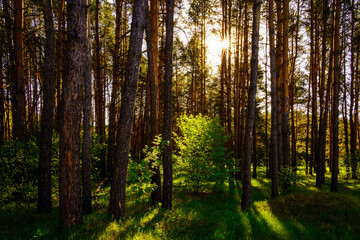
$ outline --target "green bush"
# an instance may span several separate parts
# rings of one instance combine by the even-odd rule
[[[93,133],[92,131],[91,136],[90,155],[92,180],[93,179],[98,180],[98,181],[101,180],[101,173],[100,175],[101,169],[101,162],[100,157],[101,159],[101,153],[102,149],[107,149],[107,145],[106,142],[101,143],[101,136],[97,134],[94,131]]]
[[[220,124],[218,118],[211,118],[207,116],[197,115],[198,116],[189,115],[191,116],[182,115],[178,121],[178,126],[180,129],[180,134],[175,136],[175,140],[177,148],[177,152],[174,157],[175,159],[175,172],[184,177],[184,182],[191,190],[196,192],[203,188],[208,187],[210,183],[220,183],[229,177],[229,170],[230,158],[225,145],[229,138],[225,133],[225,129]]]
[[[297,179],[296,172],[290,167],[281,167],[281,171],[279,173],[279,190],[280,194],[287,194],[293,191],[296,184]]]
[[[129,164],[128,175],[127,181],[130,194],[134,196],[137,202],[146,202],[149,198],[149,194],[153,191],[156,186],[154,183],[151,183],[151,178],[154,173],[152,170],[154,167],[162,165],[160,158],[162,153],[162,148],[163,144],[161,136],[156,136],[153,142],[152,147],[147,146],[142,150],[145,156],[142,160],[138,162],[131,159]]]
[[[39,147],[36,138],[32,138],[23,144],[18,141],[7,141],[0,149],[0,157],[1,161],[0,168],[0,174],[1,178],[0,183],[0,201],[7,202],[14,200],[23,200],[32,201],[36,200],[37,194],[37,189],[33,186],[37,186]]]

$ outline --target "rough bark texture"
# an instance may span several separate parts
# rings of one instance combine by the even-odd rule
[[[43,104],[41,120],[41,134],[40,147],[39,166],[38,189],[38,199],[37,208],[38,212],[50,212],[52,207],[51,200],[51,157],[53,125],[53,111],[55,104],[55,33],[53,17],[52,4],[52,0],[43,0],[43,10],[46,36],[45,45],[44,71],[43,92]]]
[[[161,76],[161,69],[158,64],[159,58],[158,42],[159,34],[159,4],[157,0],[150,0],[150,13],[151,37],[152,44],[153,66],[154,66],[153,71],[154,77],[151,81],[150,90],[150,133],[151,131],[150,137],[151,137],[150,141],[154,140],[155,136],[159,134],[160,119],[161,113],[159,110],[159,99],[160,95],[159,88]],[[156,188],[151,194],[152,204],[156,204],[156,203],[161,201],[162,194],[161,185],[161,181],[160,166],[156,166],[154,169],[154,174],[152,177],[152,182],[156,184]]]
[[[243,188],[242,203],[242,209],[246,209],[250,207],[251,201],[251,154],[252,150],[251,146],[253,135],[253,129],[255,113],[255,103],[257,86],[258,70],[259,31],[261,0],[254,0],[253,5],[253,21],[252,44],[251,71],[251,75],[250,84],[248,95],[248,110],[247,114],[245,134],[244,163]]]
[[[59,202],[60,222],[60,230],[66,229],[70,229],[74,224],[82,222],[81,182],[80,173],[80,128],[82,112],[84,72],[87,67],[86,61],[87,57],[87,53],[85,51],[87,42],[86,19],[87,11],[86,0],[69,0],[67,6],[67,37],[66,60],[65,72],[63,85],[61,109],[62,108],[61,118],[60,141],[60,176],[59,192],[60,198]]]
[[[334,41],[334,78],[333,89],[333,114],[332,119],[333,123],[332,127],[333,137],[333,143],[332,141],[333,149],[333,165],[331,179],[331,192],[337,192],[338,190],[339,158],[339,145],[338,126],[339,108],[338,110],[339,104],[339,90],[340,68],[340,51],[339,42],[340,36],[339,32],[340,26],[341,2],[340,0],[335,0],[334,6],[335,10],[335,18]]]
[[[86,49],[84,49],[86,56],[85,62],[84,83],[84,98],[83,131],[83,135],[82,158],[82,179],[83,189],[82,193],[83,203],[83,214],[90,214],[92,211],[91,181],[90,155],[91,137],[91,117],[92,113],[91,106],[92,95],[91,88],[92,84],[91,77],[91,60],[90,27],[90,15],[89,8],[87,8],[87,17],[86,26],[87,30]],[[89,4],[89,0],[87,0],[87,5]]]
[[[233,151],[233,143],[232,122],[232,108],[231,87],[231,43],[231,29],[232,9],[232,0],[228,0],[228,15],[227,13],[228,19],[228,25],[227,29],[228,31],[227,37],[227,41],[229,41],[228,52],[228,56],[227,54],[228,60],[227,65],[228,67],[226,75],[227,105],[227,117],[226,115],[227,121],[227,134],[230,136],[227,144],[228,146],[228,152],[232,153]]]
[[[172,147],[171,143],[172,127],[172,86],[173,66],[172,62],[173,48],[173,38],[174,16],[174,0],[166,0],[166,30],[165,53],[165,70],[164,103],[164,141],[167,143],[164,150],[163,165],[164,176],[163,177],[163,196],[162,207],[168,209],[172,209],[172,186],[173,182],[172,161]]]
[[[14,78],[15,71],[14,70],[14,65],[15,59],[13,42],[12,39],[13,39],[12,28],[10,9],[9,1],[3,1],[3,15],[5,24],[6,34],[6,44],[7,48],[6,48],[9,53],[9,60],[10,62],[8,70],[5,72],[7,73],[6,80],[7,83],[12,83]],[[6,95],[7,101],[11,101],[15,104],[16,98],[15,100],[14,88],[13,84],[9,85],[8,90]],[[7,122],[7,133],[8,139],[11,135],[10,130],[10,109],[12,114],[14,111],[14,107],[12,106],[13,107],[9,108],[8,107]],[[10,94],[11,92],[11,97],[9,96]],[[14,119],[11,120],[14,122]]]
[[[107,166],[108,174],[112,174],[113,164],[114,161],[116,148],[115,147],[116,125],[116,106],[119,98],[118,95],[119,89],[120,55],[120,38],[121,24],[122,8],[123,0],[116,0],[116,18],[115,41],[115,48],[113,64],[113,75],[112,90],[110,103],[109,110],[108,145],[108,157]]]
[[[278,144],[278,158],[279,170],[283,166],[284,160],[283,162],[284,157],[283,150],[283,133],[282,135],[283,129],[282,125],[283,119],[283,70],[282,66],[283,62],[283,24],[282,1],[276,0],[277,20],[277,32],[276,37],[277,35],[276,47],[275,52],[276,50],[276,71],[277,93],[277,117],[278,125],[277,130],[278,138],[277,136]]]
[[[64,71],[63,67],[64,57],[64,34],[65,36],[64,31],[65,26],[64,22],[65,14],[65,0],[60,0],[60,4],[58,24],[57,32],[56,47],[56,70],[57,68],[56,75],[56,115],[55,119],[56,119],[55,127],[58,132],[59,132],[60,126],[61,98],[61,80],[63,76],[63,71]]]
[[[278,161],[277,140],[277,97],[276,78],[275,47],[274,49],[275,41],[275,35],[274,18],[274,14],[273,10],[274,6],[273,0],[269,0],[269,27],[270,61],[271,85],[271,149],[271,154],[270,154],[272,187],[271,195],[273,199],[278,196]]]
[[[154,62],[154,76],[155,86],[154,84],[155,91],[153,99],[149,101],[155,101],[155,103],[151,103],[151,104],[155,104],[155,106],[153,110],[151,110],[151,115],[153,114],[156,116],[151,116],[152,120],[150,121],[154,121],[157,122],[158,112],[158,108],[159,108],[158,104],[159,100],[158,101],[159,95],[159,74],[158,70],[159,52],[158,48],[159,28],[159,13],[158,0],[150,0],[150,7],[151,29],[151,36],[153,52]],[[158,128],[158,124],[155,124],[154,129],[155,134],[157,135],[159,131]]]
[[[147,108],[150,107],[150,134],[149,133],[146,140],[150,146],[150,144],[158,133],[157,118],[157,102],[155,74],[155,67],[154,48],[152,38],[152,25],[150,21],[150,16],[148,8],[146,12],[147,19],[145,28],[146,32],[147,49],[148,61],[149,87],[148,92],[150,92],[149,96],[147,96]],[[153,161],[151,161],[150,166],[154,173],[151,178],[152,182],[156,184],[156,188],[152,191],[151,196],[151,200],[153,205],[161,201],[161,178],[159,166],[153,167]],[[145,111],[148,113],[149,111]]]
[[[226,118],[225,113],[225,77],[226,59],[226,53],[225,49],[222,49],[221,56],[221,67],[220,72],[221,70],[220,85],[220,122],[221,126],[225,127],[225,122]],[[226,23],[226,2],[223,0],[221,1],[222,11],[222,23],[221,38],[224,42],[226,35],[225,27]]]
[[[317,156],[318,162],[318,166],[316,174],[316,186],[321,188],[322,182],[323,168],[325,164],[325,157],[326,135],[327,118],[328,108],[328,100],[324,105],[324,98],[325,80],[326,58],[326,52],[327,54],[326,48],[327,44],[326,39],[327,32],[328,4],[327,0],[322,3],[324,4],[323,9],[323,23],[322,42],[323,40],[322,47],[322,69],[320,88],[320,112],[319,135],[318,143],[319,148],[318,153],[320,154]],[[327,96],[329,96],[330,91],[331,80],[327,84],[328,89],[326,92]],[[331,79],[331,70],[329,75],[328,78]],[[332,65],[331,60],[328,64]]]
[[[14,38],[15,60],[15,88],[16,92],[14,106],[15,104],[14,113],[14,129],[13,127],[14,135],[14,139],[18,139],[20,142],[25,143],[25,91],[24,78],[23,49],[24,45],[23,38],[23,0],[14,0]]]
[[[0,145],[1,147],[4,143],[5,125],[5,110],[4,106],[5,102],[5,91],[4,87],[3,70],[3,60],[2,62],[3,54],[3,50],[4,49],[0,48]],[[3,36],[0,36],[0,42],[3,42],[4,38]]]
[[[311,113],[312,117],[311,124],[311,147],[310,170],[310,174],[312,174],[313,168],[316,160],[317,144],[317,139],[318,135],[317,128],[317,95],[316,72],[316,57],[314,34],[314,13],[315,11],[314,6],[314,2],[315,1],[311,0],[310,15],[311,13],[311,24],[310,28],[311,36],[311,42],[310,65],[310,73],[312,94],[311,107]]]
[[[355,26],[354,28],[355,22],[354,24],[355,18],[355,7],[354,0],[352,0],[351,15],[351,23],[352,21],[351,28],[351,76],[350,97],[350,108],[349,112],[350,116],[350,144],[351,164],[352,178],[357,180],[356,168],[357,170],[357,164],[356,155],[357,145],[356,147],[357,142],[356,135],[357,137],[356,125],[354,119],[354,110],[355,90],[355,86],[354,86],[356,81],[355,76],[355,48],[354,44],[355,40],[354,38]]]
[[[288,44],[289,22],[289,0],[284,0],[283,3],[283,62],[282,66],[283,70],[282,69],[283,79],[283,109],[282,114],[283,112],[282,123],[282,136],[283,158],[283,165],[286,167],[290,167],[290,140],[289,117],[289,84],[288,65],[289,67],[288,52],[289,49]]]
[[[100,1],[96,0],[95,5],[95,61],[94,59],[95,67],[94,71],[95,75],[95,90],[94,88],[95,96],[95,104],[96,128],[96,132],[100,138],[100,143],[103,144],[105,139],[104,116],[103,114],[105,109],[103,109],[103,83],[101,77],[101,55],[100,51],[101,47],[100,45],[99,15]],[[106,175],[106,166],[105,153],[105,149],[102,147],[100,151],[100,174],[102,179],[105,179]]]
[[[240,170],[240,113],[240,59],[240,39],[241,33],[240,29],[241,21],[241,4],[237,2],[239,9],[238,13],[236,17],[236,34],[235,32],[236,40],[235,53],[234,60],[235,64],[234,81],[234,118],[234,155],[236,172],[235,173],[235,179],[240,180],[241,178],[239,168]]]
[[[125,213],[126,185],[126,180],[129,157],[129,146],[133,121],[133,114],[138,78],[139,68],[141,56],[141,51],[145,22],[146,0],[134,0],[133,17],[131,25],[130,45],[129,46],[127,63],[126,65],[125,80],[122,91],[122,97],[120,113],[120,117],[118,125],[118,132],[116,141],[117,147],[113,171],[113,178],[111,184],[109,210],[109,215],[116,218],[123,217]]]

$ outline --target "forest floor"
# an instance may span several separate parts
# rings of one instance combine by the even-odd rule
[[[175,184],[173,204],[173,210],[165,211],[158,206],[154,207],[145,202],[140,202],[132,196],[128,196],[126,217],[120,220],[110,220],[107,215],[107,208],[109,196],[109,186],[103,186],[98,194],[99,198],[93,213],[84,217],[84,223],[75,227],[69,232],[59,234],[57,230],[58,222],[58,209],[56,205],[51,214],[36,214],[36,203],[13,203],[0,207],[0,239],[328,239],[360,239],[360,180],[347,180],[341,175],[339,181],[339,193],[330,193],[330,175],[326,175],[326,181],[321,190],[314,187],[315,177],[298,172],[296,185],[291,193],[282,196],[270,201],[271,180],[265,178],[263,169],[257,179],[252,179],[252,204],[250,209],[246,211],[241,211],[241,185],[237,183],[225,184],[222,190],[193,193],[182,190],[180,184]]]

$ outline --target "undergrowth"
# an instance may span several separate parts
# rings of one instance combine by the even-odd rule
[[[224,183],[221,189],[217,186],[216,191],[209,189],[205,191],[196,193],[183,190],[175,181],[173,205],[173,210],[165,211],[158,206],[150,206],[149,201],[137,201],[137,194],[128,196],[126,217],[120,220],[110,220],[107,215],[107,206],[109,198],[109,185],[103,185],[98,194],[99,201],[93,213],[84,217],[84,223],[75,227],[69,232],[59,234],[57,230],[58,222],[58,209],[56,205],[51,214],[40,215],[36,213],[35,204],[8,204],[0,207],[0,239],[360,239],[360,180],[345,180],[341,178],[339,184],[339,193],[330,193],[328,189],[330,180],[328,174],[322,190],[314,187],[315,177],[298,173],[296,185],[290,194],[280,196],[276,199],[270,199],[271,180],[264,178],[264,171],[260,171],[258,180],[252,179],[252,204],[249,210],[241,211],[241,184],[236,182]]]

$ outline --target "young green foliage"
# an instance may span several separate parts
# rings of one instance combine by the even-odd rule
[[[207,116],[197,115],[198,116],[189,115],[191,116],[182,115],[178,121],[178,126],[180,129],[180,136],[175,136],[175,140],[177,147],[177,152],[175,158],[175,168],[179,171],[175,171],[184,177],[186,186],[196,192],[205,187],[211,182],[220,183],[229,177],[229,173],[228,166],[230,162],[230,158],[225,145],[229,137],[225,133],[225,129],[221,126],[218,118],[211,118]]]
[[[138,202],[145,202],[149,199],[149,195],[153,190],[156,186],[156,184],[151,182],[151,178],[155,172],[150,169],[155,169],[156,166],[161,166],[162,164],[160,158],[164,144],[160,135],[157,135],[154,140],[152,147],[146,146],[143,150],[145,157],[139,162],[133,161],[135,160],[130,159],[128,174],[128,184],[129,192],[135,196]],[[150,164],[152,165],[150,168]]]

